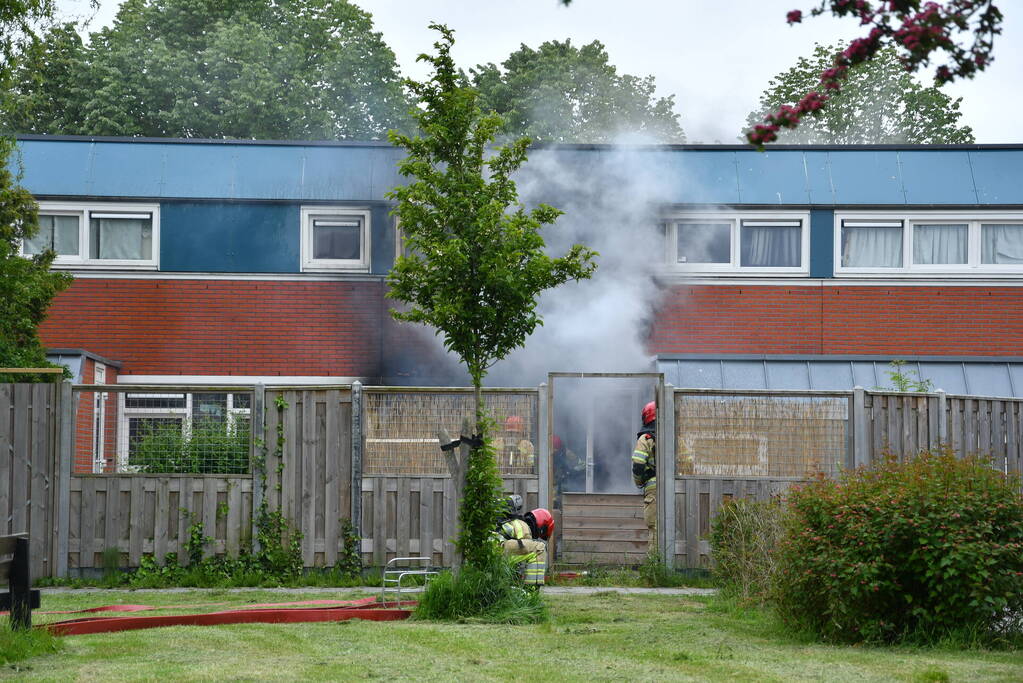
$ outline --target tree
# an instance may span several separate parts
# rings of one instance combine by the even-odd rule
[[[779,141],[787,143],[816,144],[911,143],[916,144],[973,143],[974,139],[969,126],[959,126],[961,98],[954,100],[935,87],[922,87],[902,65],[893,48],[884,48],[871,61],[862,63],[851,69],[843,88],[832,97],[829,106],[804,117],[799,127],[780,133]],[[813,88],[820,72],[830,64],[836,51],[843,48],[816,44],[812,58],[800,58],[795,66],[772,79],[760,99],[759,108],[748,115],[746,125],[752,127],[762,120],[765,115]]]
[[[49,271],[55,254],[51,249],[30,258],[18,255],[22,241],[36,235],[39,229],[37,205],[29,192],[18,186],[18,178],[9,170],[9,158],[13,151],[13,142],[8,139],[0,139],[0,367],[36,368],[53,366],[46,359],[44,350],[38,337],[37,330],[53,297],[71,284],[70,274]],[[19,381],[32,380],[33,376],[0,374],[0,381]]]
[[[685,136],[674,108],[674,95],[659,99],[654,96],[655,83],[652,75],[643,78],[619,73],[611,62],[604,46],[597,40],[578,49],[567,40],[545,42],[536,50],[523,45],[498,67],[491,63],[470,70],[473,85],[479,90],[482,109],[495,111],[507,119],[506,133],[510,136],[528,136],[538,142],[611,142],[620,133],[642,133],[662,142],[685,142]]]
[[[36,77],[22,80],[3,108],[6,128],[18,131],[104,135],[303,139],[381,138],[389,128],[405,126],[407,108],[394,55],[373,27],[370,15],[344,0],[129,0],[122,5],[112,26],[92,34],[88,47],[75,46],[67,30],[52,31],[26,55],[35,64],[57,64],[60,68],[36,69]],[[70,120],[61,114],[70,108],[80,113]]]
[[[419,60],[433,65],[433,75],[425,82],[406,81],[421,106],[412,113],[422,134],[412,137],[392,131],[389,140],[409,153],[399,164],[399,173],[410,181],[387,194],[398,203],[395,210],[408,246],[408,255],[398,258],[388,278],[390,297],[407,305],[404,311],[391,310],[395,319],[433,326],[445,345],[462,359],[473,382],[475,403],[475,431],[459,518],[461,527],[458,544],[468,564],[485,564],[490,552],[490,535],[499,515],[500,482],[492,449],[485,440],[487,421],[482,398],[482,382],[492,365],[524,342],[542,321],[536,310],[539,293],[568,281],[587,278],[593,273],[595,252],[576,244],[565,256],[554,258],[545,253],[540,228],[554,223],[561,211],[543,204],[527,212],[518,202],[516,186],[509,176],[526,161],[529,138],[522,138],[496,149],[490,148],[503,122],[499,114],[482,114],[478,95],[456,68],[450,54],[454,33],[443,25],[431,24],[442,36],[435,44],[436,55],[420,55]]]
[[[783,104],[745,134],[747,139],[759,148],[777,139],[780,128],[795,129],[804,117],[828,106],[830,99],[844,87],[853,67],[874,59],[886,45],[894,48],[902,65],[909,71],[915,72],[943,53],[947,56],[947,62],[935,68],[935,81],[939,85],[961,78],[971,78],[991,63],[994,37],[1001,32],[1002,15],[992,0],[946,0],[942,2],[915,0],[898,0],[871,2],[867,0],[820,0],[810,13],[814,17],[828,12],[838,17],[854,17],[864,26],[871,27],[867,36],[853,40],[847,48],[834,56],[831,66],[822,72],[816,87],[805,92],[794,105]],[[791,10],[786,17],[790,24],[802,22],[801,10]],[[972,36],[972,44],[964,45],[955,40],[961,35]]]

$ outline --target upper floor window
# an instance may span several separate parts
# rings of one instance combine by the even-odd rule
[[[898,216],[888,215],[845,214],[836,216],[836,274],[886,274],[903,275],[993,273],[1023,272],[1023,214],[982,216],[960,213],[918,213]]]
[[[689,272],[713,272],[747,274],[768,274],[781,273],[804,274],[808,272],[808,251],[807,216],[799,214],[744,213],[687,214],[669,219],[667,223],[667,235],[669,247],[669,261],[682,270]]]
[[[101,204],[89,205],[41,202],[39,210],[39,231],[33,238],[23,241],[22,252],[26,255],[34,255],[50,249],[56,252],[55,266],[91,268],[155,268],[157,264],[159,225],[158,205]]]
[[[344,207],[303,207],[301,211],[302,231],[302,255],[303,269],[308,271],[357,270],[369,270],[369,211],[348,209]]]

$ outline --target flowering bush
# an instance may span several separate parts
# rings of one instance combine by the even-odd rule
[[[1017,477],[1007,477],[992,468],[989,461],[976,457],[957,460],[949,450],[923,453],[904,464],[890,458],[875,469],[850,471],[840,481],[821,479],[790,493],[785,521],[785,534],[776,555],[777,567],[772,593],[781,617],[792,625],[807,629],[828,640],[882,642],[914,641],[929,642],[963,634],[989,642],[1010,632],[1019,633],[1023,611],[1023,502]]]

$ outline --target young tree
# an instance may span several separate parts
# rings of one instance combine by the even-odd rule
[[[867,35],[852,41],[848,47],[834,56],[830,67],[821,72],[817,86],[804,92],[793,105],[783,104],[746,133],[747,140],[761,149],[765,143],[777,140],[779,129],[795,129],[804,117],[828,106],[833,96],[844,88],[853,67],[875,58],[884,47],[890,46],[896,50],[900,63],[909,71],[915,72],[943,54],[948,60],[935,68],[935,80],[938,85],[960,78],[971,78],[991,62],[994,37],[1001,32],[1002,14],[992,0],[945,0],[941,2],[917,0],[819,0],[809,14],[813,16],[830,13],[838,17],[852,17],[871,29]],[[801,10],[791,10],[786,17],[790,24],[802,22]],[[966,36],[966,44],[956,41],[960,36]]]
[[[953,100],[936,87],[922,87],[902,65],[893,48],[884,48],[871,61],[862,63],[851,69],[843,88],[832,97],[829,106],[803,118],[798,128],[781,132],[777,141],[801,144],[833,144],[896,143],[929,144],[971,143],[975,140],[969,126],[958,126],[960,99]],[[824,46],[817,43],[811,58],[800,58],[795,66],[772,79],[760,99],[759,108],[747,115],[747,128],[756,125],[765,115],[814,87],[822,70],[826,69],[842,46]]]
[[[498,67],[493,64],[480,65],[470,71],[473,84],[480,92],[480,103],[484,110],[492,109],[507,119],[505,131],[509,136],[527,136],[538,142],[611,142],[620,133],[643,133],[660,142],[683,143],[686,138],[674,109],[674,95],[659,99],[654,96],[655,83],[652,75],[644,78],[619,73],[611,62],[604,46],[598,40],[578,48],[567,41],[547,41],[536,50],[523,45]]]
[[[37,330],[53,297],[71,284],[71,275],[49,271],[55,255],[51,249],[30,258],[19,255],[21,241],[35,236],[39,230],[37,205],[28,191],[18,186],[18,178],[9,170],[9,159],[14,146],[10,140],[0,138],[0,367],[36,368],[52,366],[46,359],[44,350],[38,337]],[[4,374],[0,373],[0,381],[31,381],[34,376]]]
[[[34,47],[38,64],[57,64],[17,83],[3,110],[4,128],[17,132],[53,132],[74,134],[227,138],[308,139],[382,138],[388,129],[405,127],[407,107],[394,56],[372,24],[371,16],[346,0],[127,0],[121,7],[113,25],[92,34],[88,45],[77,52],[69,35],[56,32]],[[55,106],[37,106],[47,98],[56,100]],[[78,116],[68,119],[66,111],[74,110]]]
[[[561,211],[543,204],[527,212],[518,202],[516,186],[509,176],[526,161],[527,137],[496,149],[490,149],[503,121],[497,113],[482,114],[478,95],[456,68],[450,54],[454,33],[444,25],[431,24],[441,35],[434,55],[420,55],[419,59],[434,66],[430,80],[406,82],[421,106],[412,112],[422,134],[412,137],[392,131],[390,141],[408,152],[398,171],[411,181],[390,191],[409,253],[398,258],[388,278],[389,296],[408,305],[403,311],[391,311],[395,319],[433,326],[447,348],[459,355],[466,366],[475,390],[475,444],[469,457],[466,487],[459,515],[461,529],[458,544],[468,564],[485,561],[499,510],[500,483],[492,450],[477,441],[485,439],[487,422],[482,395],[482,381],[493,364],[521,345],[542,321],[536,310],[538,294],[568,281],[587,278],[595,271],[594,252],[578,244],[563,257],[552,257],[545,253],[540,227],[554,223]]]

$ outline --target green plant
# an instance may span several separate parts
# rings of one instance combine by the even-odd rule
[[[958,460],[948,448],[939,452],[924,452],[904,463],[889,456],[874,469],[848,472],[838,481],[821,478],[789,494],[784,537],[777,552],[778,566],[772,594],[776,607],[786,622],[829,640],[846,641],[934,643],[949,639],[988,643],[1019,636],[1023,606],[1023,504],[1019,478],[995,471],[988,460],[976,456]]]
[[[877,391],[889,391],[926,393],[933,390],[933,382],[928,379],[921,379],[917,370],[902,370],[907,363],[903,360],[894,360],[890,362],[891,369],[885,372],[892,383],[892,387],[873,387]]]
[[[63,645],[60,639],[41,629],[11,629],[4,618],[0,623],[0,665],[6,667],[12,663],[36,656],[60,651]],[[9,667],[18,672],[17,665]]]
[[[459,511],[459,530],[456,545],[468,564],[474,564],[480,567],[490,566],[501,554],[500,546],[493,542],[493,531],[505,505],[502,481],[498,472],[492,438],[488,436],[482,445],[470,451],[462,502]],[[494,421],[486,417],[480,421],[484,434],[493,431]]]
[[[205,547],[214,540],[204,534],[204,524],[200,521],[195,521],[189,527],[187,531],[188,536],[185,545],[185,551],[189,559],[189,565],[199,565],[203,560],[205,552]]]
[[[350,518],[345,517],[340,520],[340,533],[342,540],[342,548],[337,560],[336,569],[342,576],[353,577],[361,576],[362,571],[361,548],[361,539]]]
[[[731,500],[721,507],[711,524],[710,542],[714,561],[713,573],[725,593],[743,599],[765,600],[767,596],[776,567],[774,554],[781,536],[781,505],[779,500],[756,501],[742,498]]]
[[[145,422],[140,435],[131,445],[130,464],[145,473],[222,474],[246,474],[249,470],[249,430],[247,425],[230,427],[225,423],[215,420],[194,420],[186,434],[177,422],[170,423],[157,421]]]
[[[521,624],[543,622],[549,618],[547,609],[538,591],[523,588],[517,576],[517,569],[502,557],[494,553],[487,561],[487,565],[467,564],[456,574],[446,570],[429,582],[413,614],[419,619],[470,621],[490,623]]]

